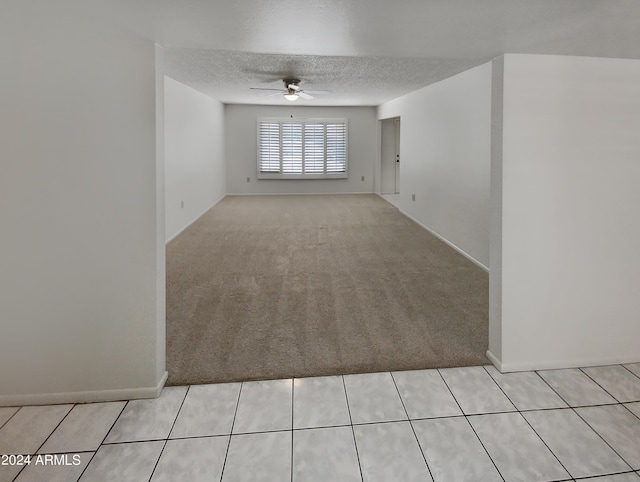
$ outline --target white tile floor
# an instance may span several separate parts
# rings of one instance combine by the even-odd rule
[[[628,365],[502,374],[490,366],[415,371],[165,388],[159,399],[89,404],[0,408],[0,481],[217,481],[322,482],[393,481],[551,481],[584,480],[603,482],[640,482],[640,363]],[[32,454],[30,465],[11,465],[9,454]]]

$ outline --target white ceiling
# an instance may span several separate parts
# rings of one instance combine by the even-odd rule
[[[290,104],[280,95],[272,96],[273,92],[252,90],[247,87],[283,89],[283,78],[300,78],[303,89],[332,91],[330,95],[315,95],[313,100],[298,99],[295,105],[377,105],[481,63],[474,59],[432,59],[393,57],[350,57],[306,55],[273,54],[197,49],[167,49],[165,60],[166,74],[225,103],[278,104]]]
[[[50,20],[99,21],[157,42],[165,47],[165,68],[168,75],[226,103],[290,104],[280,97],[266,96],[269,92],[253,91],[248,87],[280,88],[284,76],[300,77],[304,89],[331,90],[333,94],[295,102],[301,105],[376,105],[485,62],[503,53],[540,53],[640,59],[640,0],[237,0],[31,0],[25,1],[1,0],[20,15],[45,16]]]

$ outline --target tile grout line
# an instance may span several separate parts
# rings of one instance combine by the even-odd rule
[[[131,401],[126,401],[120,412],[109,429],[106,433],[102,440],[102,441],[98,447],[98,450],[101,446],[105,445],[109,445],[104,443],[105,442],[108,436],[126,409],[130,402]]]
[[[220,475],[220,482],[221,482],[223,478],[229,451],[232,436],[236,418],[240,399],[243,386],[245,382],[242,382],[241,381],[236,404],[229,435],[229,439],[226,450],[222,468]]]
[[[467,423],[471,429],[487,455],[494,466],[497,472],[503,481],[505,481],[504,477],[493,458],[486,448],[486,447],[473,426],[469,420],[468,415],[464,411],[446,381],[440,370],[441,369],[436,369],[446,387],[449,391],[451,395],[456,403]],[[507,413],[514,413],[512,412],[504,412]]]
[[[545,378],[540,375],[539,371],[533,371],[543,382],[544,383],[557,395],[567,406],[566,408],[573,408],[569,402],[555,389],[553,387]]]
[[[620,401],[605,389],[597,382],[587,374],[584,371],[583,373],[581,368],[570,368],[566,369],[537,370],[531,371],[537,374],[543,381],[547,385],[566,403],[568,408],[581,408],[601,406],[610,406],[618,404],[631,403],[635,403],[637,401],[624,402]],[[615,401],[614,403],[592,403],[579,405],[571,404],[555,389],[553,387],[539,372],[551,371],[566,370],[575,370],[573,369],[579,370],[586,376],[594,382],[600,388],[607,394],[611,396]],[[608,366],[623,366],[621,365],[605,365]],[[639,402],[640,400],[636,400]]]
[[[615,403],[601,403],[581,404],[579,405],[575,404],[571,404],[543,377],[535,370],[532,372],[539,376],[546,385],[568,406],[548,409],[538,409],[541,410],[548,410],[565,409],[569,408],[574,409],[578,408],[601,407],[605,407],[610,406],[619,405],[623,403],[618,401],[614,397]],[[533,410],[522,410],[525,412],[531,411]],[[551,370],[540,370],[543,371],[553,371]],[[604,391],[609,394],[606,390]]]
[[[604,477],[605,478],[616,477],[620,475],[632,474],[636,476],[636,470],[632,469],[631,470],[623,471],[612,473],[601,475],[589,476],[581,477],[577,477],[571,480],[579,482],[587,482],[600,479]]]
[[[0,424],[0,429],[2,429],[10,420],[16,416],[16,414],[25,406],[19,406],[17,407],[0,407],[1,408],[17,408],[17,409],[1,426]]]
[[[640,414],[637,414],[635,413],[625,405],[632,403],[640,403],[638,402],[628,402],[627,404],[623,403],[619,404],[623,407],[633,415],[640,420]]]
[[[46,443],[51,437],[56,430],[57,430],[64,420],[68,417],[71,412],[78,404],[73,404],[73,405],[60,421],[49,434],[45,439],[38,447],[33,455],[36,455],[38,452]]]
[[[191,388],[191,385],[188,385],[185,394],[177,411],[173,422],[167,434],[167,438],[164,439],[164,443],[157,460],[156,461],[153,469],[149,477],[149,482],[151,481],[154,475],[160,460],[162,457],[168,443],[170,435],[171,435],[186,399]]]
[[[45,452],[37,454],[31,454],[32,459],[34,456],[43,455],[68,455],[86,453],[91,453],[95,452],[95,450],[87,449],[82,449],[84,450],[71,451],[67,451]],[[6,455],[10,455],[12,454],[4,454]],[[17,455],[18,454],[14,454],[12,455]]]
[[[486,368],[486,366],[482,366],[482,368],[484,372],[489,378],[505,396],[511,405],[512,405],[516,412],[520,413],[521,411],[520,410],[513,401],[502,388],[497,382],[490,374]],[[513,413],[512,411],[506,412],[506,411],[503,413]]]
[[[613,398],[614,403],[579,405],[571,406],[550,384],[537,370],[529,371],[536,374],[567,406],[563,407],[553,407],[545,409],[538,409],[534,408],[525,410],[518,409],[506,392],[488,371],[486,366],[481,366],[510,402],[515,409],[558,461],[565,471],[569,473],[565,466],[524,416],[524,413],[535,411],[564,410],[569,408],[630,468],[631,472],[627,471],[583,477],[578,480],[586,480],[604,475],[613,475],[631,473],[636,473],[635,469],[576,411],[580,408],[621,406],[635,418],[640,418],[625,405],[635,401],[623,402],[614,396],[582,368],[578,368],[579,372],[583,374],[605,392]],[[99,449],[104,446],[131,443],[158,441],[164,441],[163,447],[152,471],[149,480],[154,476],[186,399],[192,386],[189,385],[174,419],[168,437],[144,441],[140,440],[109,443],[105,443],[107,437],[126,409],[130,401],[127,400],[102,441],[95,450],[83,450],[82,453],[92,453],[91,457],[79,477],[83,476]],[[477,433],[469,421],[469,416],[505,413],[515,413],[511,411],[467,414],[462,411],[461,406],[438,368],[439,374],[461,411],[461,415],[446,417],[434,417],[416,418],[415,420],[424,420],[444,418],[456,418],[463,415],[503,480],[504,479]],[[353,438],[362,481],[364,478],[355,433],[355,427],[361,425],[374,425],[384,423],[396,423],[403,420],[392,420],[376,422],[353,423],[344,376],[341,376],[349,415]],[[249,432],[254,433],[291,432],[291,481],[293,482],[294,472],[294,443],[293,439],[294,431],[295,403],[294,378],[290,379],[292,386],[291,399],[292,403],[291,420],[291,429],[267,431]],[[407,417],[432,479],[432,474],[412,423],[414,421],[409,415],[392,372],[389,372]],[[222,479],[228,456],[232,436],[241,397],[242,386],[241,382],[232,423],[226,452],[220,477]],[[72,404],[72,406],[56,426],[43,441],[36,452],[42,448],[68,416],[80,404]],[[19,407],[5,422],[2,426],[3,427],[20,412],[23,407]],[[196,437],[178,437],[182,439],[203,438],[215,437],[212,435]],[[620,366],[631,373],[636,379],[640,377],[623,365],[611,365]],[[13,480],[17,479],[27,466],[25,466],[15,476]],[[307,427],[296,430],[304,430],[324,427]],[[336,425],[323,428],[342,427],[348,425]],[[79,453],[77,452],[63,452],[65,453]],[[61,452],[51,452],[56,454]]]
[[[584,374],[597,385],[601,388],[612,398],[619,403],[632,403],[637,400],[632,400],[628,402],[625,402],[621,400],[608,390],[598,383],[598,381],[586,372],[585,372],[583,368],[577,368]],[[636,374],[629,370],[623,365],[601,365],[609,367],[614,366],[618,366],[624,369],[629,371],[632,375],[636,376]],[[587,368],[598,368],[596,367],[584,367]],[[611,405],[613,404],[608,404]]]
[[[571,410],[591,429],[610,449],[632,470],[636,470],[632,466],[614,447],[606,440],[604,438],[595,428],[591,426],[591,424],[580,415],[575,408],[571,407]],[[613,406],[612,404],[607,406]]]
[[[621,366],[626,370],[637,378],[640,379],[640,375],[637,374],[630,369],[626,366],[623,364],[619,365]],[[626,365],[630,365],[631,364],[626,364]]]
[[[60,424],[68,414],[69,413],[67,413],[60,422],[51,432],[45,439],[41,445],[35,451],[37,455],[38,451],[51,436],[53,432],[57,429]],[[14,477],[12,480],[13,481],[17,480],[21,473],[26,470],[27,466],[28,465],[23,465],[22,467]],[[3,425],[3,426],[7,424],[22,408],[21,406]],[[75,403],[74,406],[75,408]],[[70,409],[69,412],[71,411]]]
[[[626,408],[626,404],[633,403],[640,403],[640,400],[634,400],[636,401],[625,402],[621,402],[623,406],[639,419],[640,419],[640,415],[638,415],[633,412],[627,407]],[[620,366],[622,367],[634,376],[640,380],[640,375],[637,374],[631,370],[626,366],[622,364]]]
[[[415,439],[418,445],[419,449],[424,461],[427,468],[432,481],[435,481],[431,468],[428,463],[426,457],[424,450],[422,448],[411,419],[406,408],[406,406],[398,388],[396,381],[393,375],[393,372],[389,372],[395,388],[404,410],[406,415]]]
[[[182,409],[186,400],[191,389],[192,385],[188,385],[184,396],[171,427],[166,438],[168,440],[170,439],[171,435],[179,417]]]
[[[47,441],[62,423],[77,404],[73,404],[73,405],[56,426],[49,434],[45,439],[38,447],[33,455],[37,455],[38,451],[42,448]],[[27,466],[28,465],[24,465],[12,480],[15,481],[19,477],[22,472],[26,470]],[[16,411],[16,415],[17,414],[20,410]],[[14,417],[12,416],[10,419]]]
[[[235,436],[240,435],[248,435],[265,434],[276,433],[289,432],[293,432],[294,430],[287,428],[283,428],[281,429],[272,429],[260,430],[244,432],[238,432],[231,434]],[[189,436],[179,437],[175,439],[180,439],[201,438],[205,438],[225,436],[227,434],[219,434],[217,435],[209,435]],[[310,428],[295,429],[295,431],[315,429],[316,428],[332,428],[330,427],[308,427]]]
[[[581,368],[577,369],[586,376],[610,396],[618,403],[624,403],[620,400],[606,389],[592,377],[586,372]],[[592,367],[586,367],[589,368],[594,368]],[[612,366],[616,366],[617,365],[612,365]]]
[[[627,461],[627,460],[620,456],[620,454],[605,440],[601,434],[597,431],[578,413],[577,408],[604,407],[613,406],[617,404],[612,404],[588,405],[580,406],[575,407],[568,403],[561,395],[558,391],[554,389],[548,381],[543,377],[542,377],[538,371],[534,371],[543,381],[552,390],[568,405],[568,408],[574,412],[606,445],[611,448],[614,453],[619,456],[630,468],[632,466]],[[619,403],[617,405],[625,406]]]
[[[15,477],[11,479],[14,482],[15,482],[21,473],[26,470],[27,466],[28,465],[23,465],[22,467],[15,476]]]
[[[127,400],[123,406],[120,412],[114,421],[109,429],[106,433],[101,442],[93,453],[93,455],[87,464],[78,478],[78,482],[87,470],[91,463],[95,457],[99,449],[103,446],[106,439],[113,428],[121,416],[128,405],[129,401]]]
[[[168,440],[168,439],[164,437],[159,437],[161,438],[156,438],[140,439],[123,441],[108,443],[101,444],[101,446],[108,447],[119,445],[125,445],[139,443],[143,443],[158,442]],[[201,436],[202,437],[183,437],[182,440],[189,438],[205,438]]]
[[[168,440],[185,440],[193,439],[216,438],[225,437],[229,434],[216,434],[210,435],[205,435],[181,436],[170,438]],[[151,442],[156,441],[167,440],[168,439],[150,439],[146,440],[141,440],[122,442],[113,443],[109,444],[104,445],[115,445],[132,443],[143,442]]]
[[[361,422],[353,424],[353,426],[357,427],[361,426],[378,425],[378,424],[382,425],[386,424],[402,422],[410,420],[411,419],[406,418],[402,419],[397,419],[385,420],[369,422]],[[422,420],[442,419],[447,418],[458,418],[464,416],[462,415],[449,416],[451,417],[445,416],[435,417],[418,418],[412,419],[417,421]]]
[[[559,458],[535,429],[527,419],[516,406],[508,395],[497,382],[493,377],[491,377],[487,370],[483,367],[485,371],[489,377],[496,385],[510,402],[516,408],[517,412],[520,416],[544,445],[558,462],[572,480],[574,477],[570,471],[565,466]]]
[[[161,459],[167,444],[168,440],[169,439],[164,439],[163,441],[163,445],[157,460],[156,461],[153,468],[148,480],[151,481],[159,463],[160,459]]]
[[[346,387],[346,383],[342,374],[341,376],[342,382],[345,395],[350,422],[350,425],[352,432],[358,465],[360,473],[361,479],[364,482],[364,480],[361,463],[359,455],[353,422],[351,414],[348,395]]]

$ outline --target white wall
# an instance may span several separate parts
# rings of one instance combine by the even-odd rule
[[[491,136],[491,63],[487,63],[379,106],[377,114],[378,120],[401,116],[400,153],[400,209],[484,267],[489,266],[489,219]],[[415,194],[415,201],[411,201],[411,194]]]
[[[0,251],[0,404],[43,403],[154,396],[164,381],[164,332],[158,329],[165,322],[158,310],[158,285],[165,286],[157,240],[157,222],[164,216],[156,198],[156,85],[154,44],[91,25],[82,27],[52,8],[52,16],[14,18],[11,10],[0,23],[0,45],[3,69],[0,91],[0,217],[2,224]]]
[[[224,107],[222,103],[166,76],[165,81],[165,175],[166,241],[173,238],[221,199],[225,195],[226,187],[224,149]]]
[[[640,271],[640,149],[640,61],[631,60],[529,55],[506,55],[504,61],[504,113],[502,172],[502,368],[507,371],[540,368],[579,366],[640,361],[640,301],[638,280]]]
[[[376,141],[378,133],[374,107],[332,107],[225,105],[227,194],[287,193],[344,193],[373,192],[373,180],[377,155]],[[348,163],[349,175],[348,179],[301,180],[257,180],[257,117],[289,117],[300,118],[348,118]],[[361,180],[364,175],[365,181]]]

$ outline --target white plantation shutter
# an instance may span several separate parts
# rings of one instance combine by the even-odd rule
[[[321,174],[325,172],[325,131],[323,123],[307,122],[304,127],[305,129],[305,173],[312,173]]]
[[[347,178],[347,119],[303,119],[297,120],[268,118],[258,120],[258,177],[264,179],[298,179]]]
[[[326,143],[327,147],[326,162],[326,172],[330,173],[345,172],[346,168],[346,124],[340,123],[326,123]]]
[[[267,172],[276,173],[280,172],[280,125],[276,122],[265,122],[259,124],[259,131],[258,135],[260,148],[260,159],[259,172]]]
[[[282,165],[282,173],[289,174],[298,174],[302,172],[303,149],[302,146],[302,125],[299,123],[287,122],[281,124]]]

